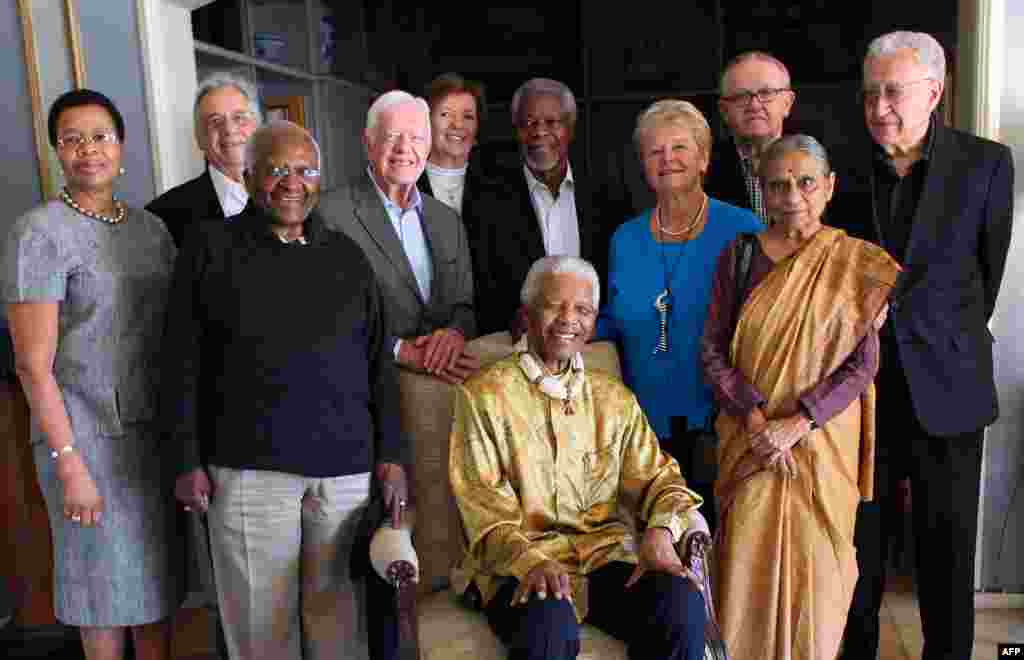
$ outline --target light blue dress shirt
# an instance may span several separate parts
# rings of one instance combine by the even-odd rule
[[[367,172],[382,202],[415,276],[422,299],[426,304],[430,300],[432,280],[432,261],[428,243],[422,225],[422,198],[418,189],[414,184],[409,199],[409,205],[404,209],[393,203],[379,187],[368,167]]]

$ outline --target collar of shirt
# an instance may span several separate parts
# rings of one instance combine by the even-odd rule
[[[535,176],[528,166],[524,162],[523,168],[528,186],[532,193],[536,193],[539,188],[545,190],[550,196],[551,192],[547,185]],[[574,187],[574,180],[571,163],[567,163],[567,169],[566,174],[559,188],[560,192]]]
[[[249,196],[244,185],[231,179],[215,167],[208,165],[208,169],[221,207],[226,217],[231,217],[241,213],[247,204]]]
[[[366,171],[385,209],[394,222],[408,211],[412,209],[416,210],[417,214],[421,214],[423,201],[419,190],[416,185],[412,185],[408,200],[409,202],[408,206],[404,209],[393,202],[381,189],[378,185],[369,166]]]
[[[929,121],[929,127],[924,139],[924,143],[919,161],[930,161],[934,147],[936,118],[934,112]],[[873,141],[873,151],[875,160],[886,165],[895,172],[895,169],[892,165],[892,158],[881,146]]]
[[[282,239],[273,229],[274,219],[270,213],[255,204],[248,204],[244,211],[245,218],[251,231],[261,239],[271,240],[277,243],[292,245],[313,245],[323,242],[327,237],[327,230],[321,217],[315,209],[310,212],[303,224],[302,238],[289,241]]]

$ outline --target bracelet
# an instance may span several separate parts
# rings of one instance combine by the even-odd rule
[[[72,453],[74,450],[74,446],[71,444],[67,444],[61,448],[57,450],[52,450],[50,453],[51,457],[56,460],[62,456]]]

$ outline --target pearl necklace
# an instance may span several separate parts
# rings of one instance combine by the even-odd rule
[[[527,348],[524,336],[516,347],[519,352],[519,364],[530,383],[537,386],[549,397],[563,401],[563,412],[567,415],[573,415],[575,411],[572,400],[578,397],[582,391],[584,376],[584,365],[581,353],[575,353],[570,360],[570,368],[572,372],[567,384],[563,384],[556,376],[546,373],[537,359]]]
[[[708,198],[706,194],[703,196],[701,205],[689,225],[682,230],[674,231],[667,229],[662,225],[660,206],[655,209],[657,225],[660,233],[670,236],[678,236],[687,234],[699,224],[703,213],[706,207]]]
[[[122,203],[115,201],[114,203],[118,213],[113,217],[104,215],[84,208],[73,200],[66,187],[61,190],[60,195],[61,200],[74,210],[81,214],[94,219],[111,225],[115,225],[123,221],[126,216],[126,206]]]

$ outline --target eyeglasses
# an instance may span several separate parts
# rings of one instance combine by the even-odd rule
[[[293,173],[307,181],[314,181],[320,178],[321,174],[320,169],[303,166],[296,167],[294,169],[287,165],[282,166],[271,166],[268,175],[274,178],[285,178],[289,176]]]
[[[917,85],[923,82],[934,80],[933,78],[928,77],[913,81],[902,83],[889,82],[869,88],[864,89],[858,92],[858,97],[861,102],[865,104],[873,104],[877,103],[879,99],[884,99],[891,104],[898,104],[907,96],[907,88]]]
[[[229,115],[215,114],[207,116],[205,120],[207,129],[219,131],[225,130],[229,126],[229,122],[239,127],[245,127],[254,123],[256,118],[254,113],[250,111],[239,111]]]
[[[426,136],[422,135],[396,131],[390,131],[383,134],[382,138],[385,143],[392,145],[399,143],[404,136],[408,140],[410,144],[417,146],[423,146],[426,142]]]
[[[119,143],[119,137],[115,131],[99,131],[88,136],[77,133],[69,133],[56,139],[56,144],[59,149],[76,150],[81,147],[88,144],[94,144],[98,146],[112,145]]]
[[[546,131],[551,132],[561,129],[565,122],[563,118],[529,118],[519,125],[520,130],[533,131],[542,128]]]
[[[791,91],[789,88],[763,88],[755,91],[746,90],[738,91],[729,95],[724,95],[720,98],[727,103],[739,105],[750,105],[755,97],[763,105],[768,104],[775,100],[780,94]]]
[[[819,182],[817,178],[807,175],[802,175],[794,179],[788,178],[771,180],[764,182],[764,186],[767,193],[774,195],[782,195],[789,194],[792,186],[791,182],[795,182],[795,186],[798,191],[803,194],[810,194],[816,191],[819,187]]]

